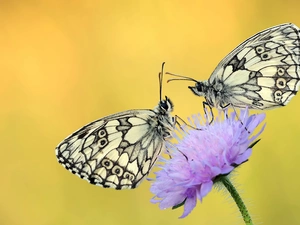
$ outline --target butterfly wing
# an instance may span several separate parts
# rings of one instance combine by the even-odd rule
[[[80,129],[68,137],[57,146],[56,153],[59,162],[68,170],[91,183],[96,185],[118,189],[126,189],[135,188],[146,177],[156,161],[158,156],[164,148],[164,141],[157,129],[157,113],[151,110],[131,110],[112,115],[93,122]]]
[[[220,82],[224,87],[223,105],[230,104],[234,106],[243,108],[247,106],[250,108],[265,109],[277,107],[286,105],[297,92],[300,84],[299,68],[300,60],[300,43],[299,28],[292,24],[282,24],[262,31],[251,37],[242,43],[221,61],[209,79],[208,84],[213,85]]]

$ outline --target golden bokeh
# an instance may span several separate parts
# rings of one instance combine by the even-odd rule
[[[183,210],[161,210],[149,201],[152,196],[149,190],[150,183],[146,181],[136,190],[116,191],[91,185],[68,172],[56,160],[54,149],[66,136],[87,123],[107,115],[129,109],[152,108],[158,103],[158,75],[162,61],[166,62],[165,70],[199,79],[207,79],[219,61],[243,40],[263,29],[286,22],[292,22],[300,26],[299,1],[242,1],[144,1],[99,1],[85,0],[61,1],[57,0],[31,1],[4,1],[0,2],[0,64],[1,80],[0,95],[1,99],[0,126],[2,148],[0,168],[2,172],[0,199],[0,225],[11,225],[110,224],[114,225],[141,224],[149,225],[162,224],[243,224],[235,204],[220,192],[212,191],[186,219],[178,219]],[[255,147],[249,162],[239,168],[235,180],[257,224],[300,224],[300,196],[299,165],[300,151],[298,141],[300,130],[300,97],[296,96],[287,107],[266,112],[267,124],[260,143]],[[185,82],[165,84],[163,92],[175,102],[175,113],[183,118],[202,110],[202,99],[191,94]]]

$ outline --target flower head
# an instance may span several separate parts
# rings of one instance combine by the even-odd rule
[[[212,124],[201,125],[201,115],[196,115],[192,116],[192,122],[198,129],[192,129],[184,128],[182,135],[182,139],[175,135],[178,142],[177,144],[168,144],[167,149],[172,159],[167,160],[161,159],[165,163],[161,167],[160,171],[156,172],[156,178],[151,187],[151,192],[155,194],[151,202],[160,204],[160,208],[163,209],[170,207],[175,207],[184,203],[184,211],[181,218],[186,217],[196,205],[198,198],[200,201],[210,192],[217,177],[229,174],[234,168],[247,161],[251,154],[252,150],[249,146],[258,136],[264,130],[264,125],[254,137],[252,134],[255,129],[265,118],[264,114],[253,115],[249,116],[248,110],[241,110],[238,120],[235,113],[231,113],[228,117],[225,112],[224,121],[220,116],[216,118]]]

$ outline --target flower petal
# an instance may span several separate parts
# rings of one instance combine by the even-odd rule
[[[210,182],[202,183],[201,186],[200,191],[197,192],[197,196],[200,201],[202,201],[203,197],[205,197],[211,190],[213,186],[213,182],[212,181],[208,181]]]
[[[178,218],[183,218],[187,216],[194,208],[196,206],[197,200],[196,196],[192,196],[194,197],[188,198],[186,200],[184,206],[184,210],[183,214]]]

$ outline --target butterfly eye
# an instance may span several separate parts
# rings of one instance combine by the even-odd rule
[[[98,134],[101,139],[103,137],[106,136],[106,131],[104,129],[100,129],[102,130],[99,130]]]
[[[169,107],[169,106],[165,100],[164,100],[160,102],[160,107],[164,109],[166,111],[168,111]]]
[[[112,173],[118,176],[118,177],[122,176],[123,172],[123,169],[119,166],[114,166],[112,170]]]
[[[278,68],[277,73],[277,74],[281,76],[285,74],[285,72],[284,68]]]
[[[102,166],[108,169],[111,169],[113,166],[112,160],[111,162],[109,159],[103,159],[101,165],[102,163]]]
[[[102,148],[104,148],[108,143],[107,139],[106,138],[102,138],[97,142],[99,143],[99,147]]]
[[[202,92],[203,92],[204,88],[203,89],[203,84],[201,82],[197,82],[196,85],[196,87],[197,91]]]
[[[271,58],[270,54],[266,53],[263,53],[261,56],[262,61],[263,60],[267,60]]]
[[[277,97],[281,97],[282,96],[282,92],[279,90],[278,90],[273,94]]]
[[[274,92],[274,100],[277,102],[281,102],[282,98],[282,91],[278,90]]]
[[[124,174],[124,178],[129,179],[131,181],[135,180],[134,179],[134,175],[128,172],[125,172]]]
[[[265,50],[263,47],[259,46],[257,47],[256,48],[256,52],[259,54],[263,53]]]
[[[283,78],[279,78],[278,80],[277,78],[276,85],[277,87],[281,89],[285,87],[286,87],[286,80]]]

